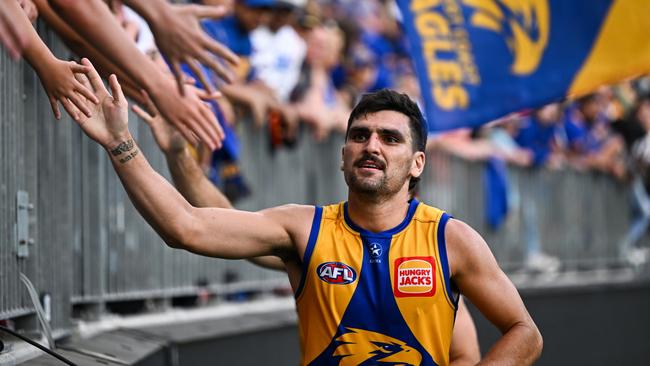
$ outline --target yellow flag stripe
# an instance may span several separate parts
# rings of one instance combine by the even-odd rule
[[[575,78],[568,92],[569,96],[577,96],[587,94],[601,85],[613,83],[625,78],[650,73],[650,43],[648,37],[650,33],[650,22],[647,18],[650,13],[650,1],[626,0],[617,0],[613,5],[603,25],[593,48],[585,63]]]

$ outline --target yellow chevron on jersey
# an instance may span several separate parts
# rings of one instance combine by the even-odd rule
[[[441,365],[447,365],[457,301],[450,279],[450,272],[447,260],[444,227],[450,216],[440,210],[412,199],[405,220],[395,228],[379,233],[369,232],[353,223],[347,213],[347,203],[317,207],[308,243],[303,260],[303,275],[296,296],[302,354],[301,365]]]

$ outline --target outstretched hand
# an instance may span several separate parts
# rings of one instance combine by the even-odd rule
[[[94,104],[86,103],[91,113],[90,117],[82,115],[77,121],[78,125],[81,127],[85,134],[106,148],[111,148],[118,143],[130,138],[130,134],[128,128],[128,103],[123,93],[120,85],[115,75],[110,75],[109,79],[110,93],[105,87],[99,75],[92,65],[89,60],[84,58],[81,63],[89,68],[88,74],[75,74],[78,82],[86,88],[93,91],[93,96],[98,100],[98,104]]]
[[[138,105],[133,105],[132,110],[146,123],[150,126],[155,140],[162,152],[166,154],[173,154],[183,152],[187,146],[187,142],[176,128],[165,120],[157,110],[155,106],[146,93],[143,90],[143,96],[146,102],[145,108],[155,114],[153,116]]]
[[[73,119],[80,120],[82,116],[91,117],[91,106],[87,101],[94,103],[98,103],[97,97],[93,93],[91,88],[80,83],[76,76],[78,74],[86,74],[90,72],[90,67],[83,64],[81,65],[73,61],[64,61],[54,58],[47,67],[37,69],[39,77],[49,99],[53,113],[56,119],[61,119],[61,114],[58,104],[60,102]]]
[[[186,86],[186,91],[185,96],[181,96],[166,88],[152,90],[149,95],[157,108],[167,121],[172,124],[180,131],[184,138],[194,145],[198,144],[199,140],[203,141],[207,146],[213,150],[222,146],[222,141],[225,135],[214,113],[204,101],[206,94],[191,86]],[[171,80],[165,80],[171,84]]]
[[[188,65],[206,90],[213,93],[214,89],[208,77],[201,71],[200,63],[211,69],[226,81],[231,81],[231,74],[212,54],[216,54],[232,64],[238,63],[239,59],[231,50],[213,39],[202,30],[199,22],[200,18],[219,18],[226,14],[226,8],[222,6],[206,6],[191,4],[193,5],[170,5],[162,20],[151,25],[158,48],[167,58],[172,66],[181,94],[183,94],[183,75],[180,64],[184,63]]]

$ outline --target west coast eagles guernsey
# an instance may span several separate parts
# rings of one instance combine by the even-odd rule
[[[393,229],[378,233],[369,232],[355,225],[348,216],[346,203],[316,208],[308,244],[304,255],[302,280],[296,292],[296,297],[302,353],[302,365],[447,365],[458,296],[451,285],[444,238],[444,227],[450,216],[440,210],[423,204],[414,199],[410,203],[407,215],[402,223]]]

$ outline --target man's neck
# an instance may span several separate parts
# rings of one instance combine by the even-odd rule
[[[350,192],[348,199],[348,214],[350,218],[355,224],[364,229],[375,233],[389,230],[397,226],[403,221],[407,214],[409,206],[409,198],[408,194],[402,194],[401,192],[386,200],[367,199],[366,197]]]

